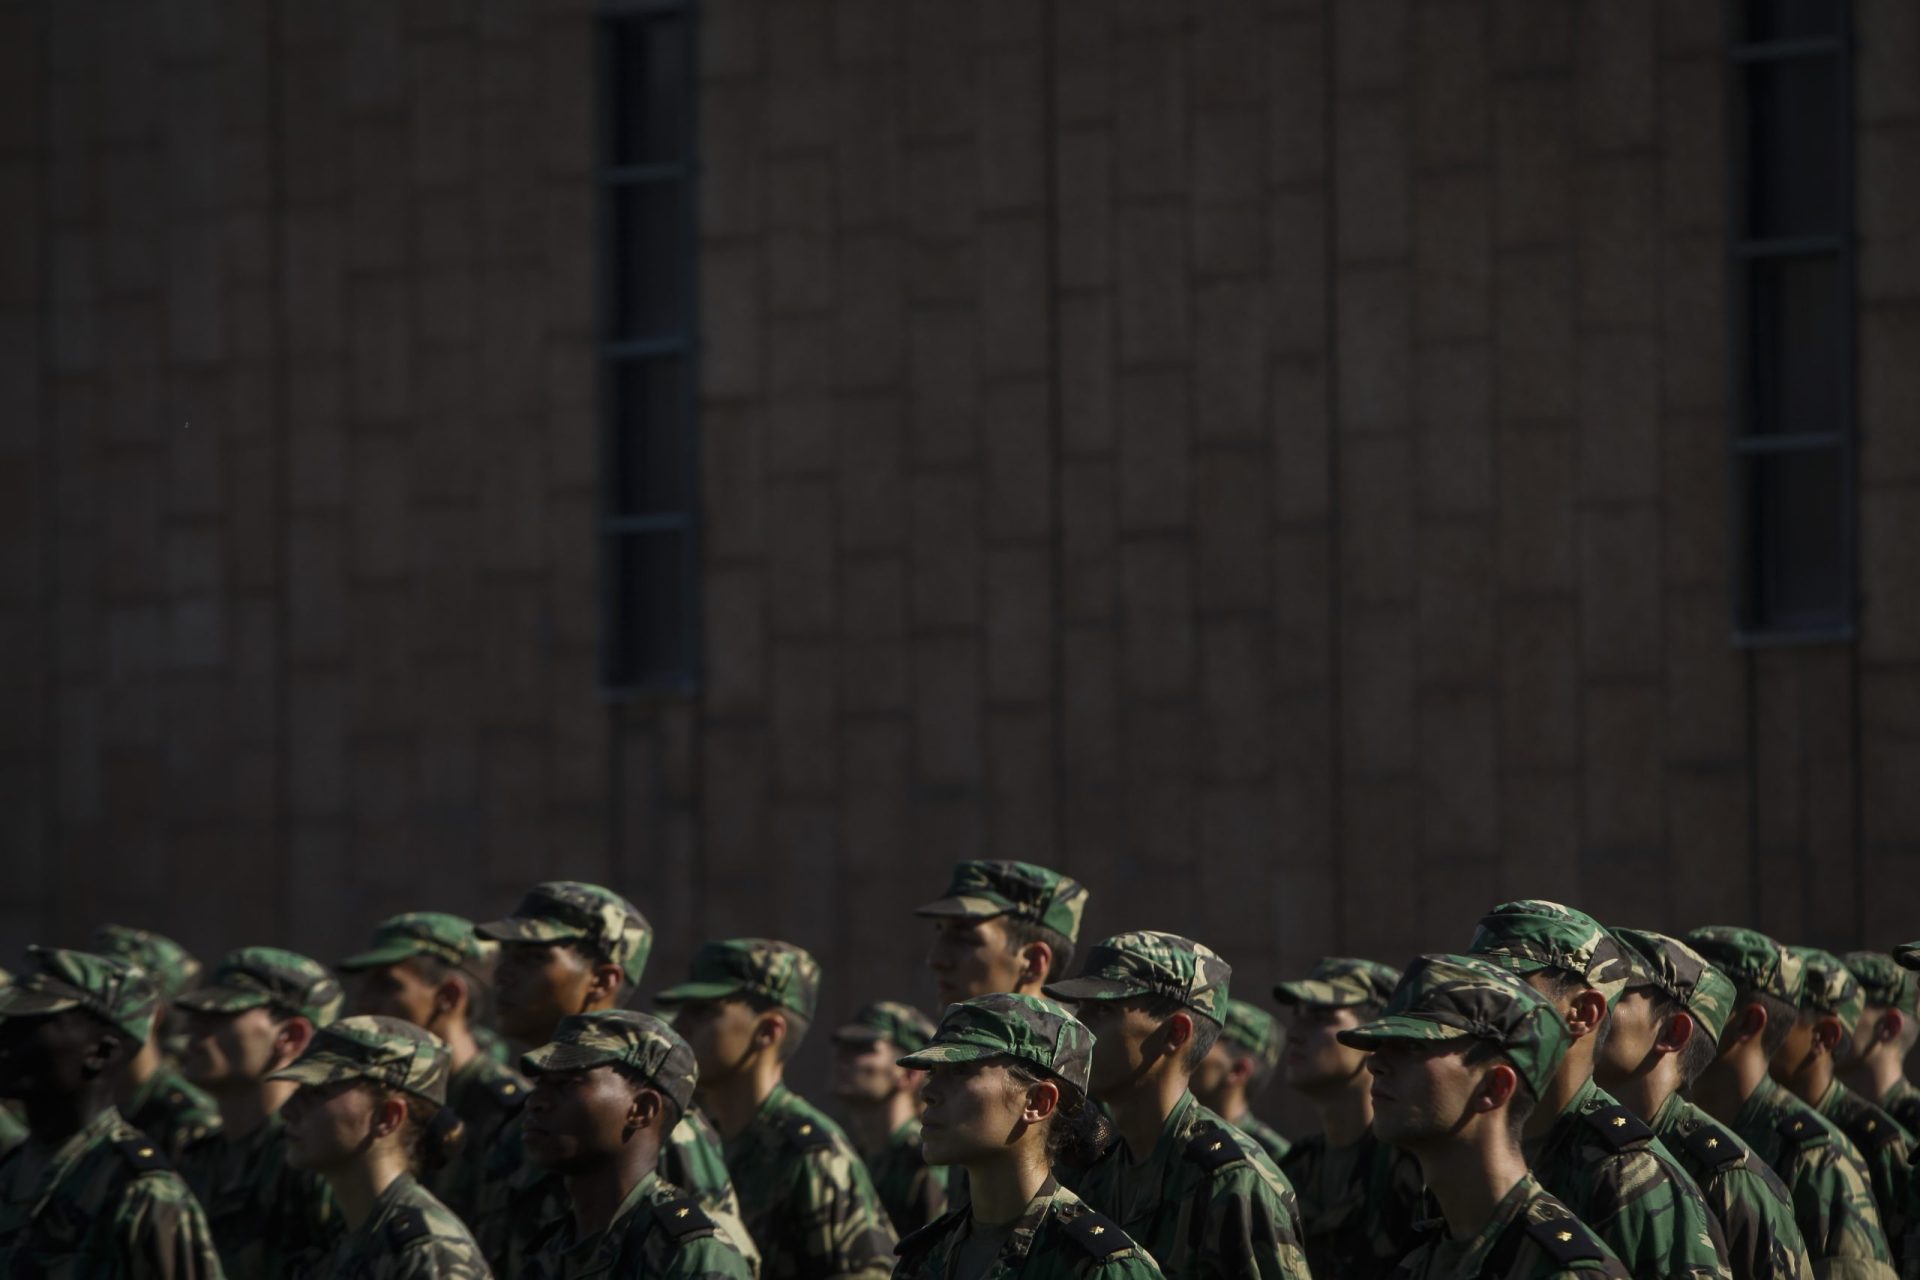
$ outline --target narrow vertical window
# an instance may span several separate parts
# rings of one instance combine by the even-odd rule
[[[602,683],[610,693],[691,687],[697,675],[699,607],[694,265],[697,245],[694,218],[695,77],[692,0],[604,0],[597,21],[599,103],[597,140],[600,243],[599,299],[601,453],[600,550]]]
[[[1738,634],[1754,640],[1844,638],[1852,633],[1855,584],[1853,238],[1853,142],[1850,27],[1847,0],[1731,0],[1729,270],[1733,496],[1737,528],[1735,606]]]

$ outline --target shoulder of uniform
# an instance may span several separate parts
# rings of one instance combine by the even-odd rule
[[[1830,1140],[1830,1136],[1815,1114],[1809,1111],[1790,1111],[1782,1116],[1776,1125],[1776,1131],[1790,1144],[1799,1147],[1824,1144]]]
[[[1527,1222],[1526,1233],[1557,1262],[1564,1265],[1605,1260],[1607,1254],[1605,1249],[1578,1218],[1568,1215],[1547,1217]]]
[[[425,1211],[416,1205],[402,1205],[392,1212],[385,1225],[385,1233],[389,1246],[398,1251],[418,1239],[429,1238],[433,1234],[431,1224]]]
[[[717,1225],[694,1198],[686,1196],[679,1196],[655,1203],[652,1210],[656,1223],[676,1242],[713,1234]]]
[[[485,1091],[492,1100],[503,1108],[517,1109],[524,1103],[528,1089],[524,1081],[508,1069],[502,1068],[489,1075],[484,1084]]]
[[[968,1210],[963,1208],[948,1211],[920,1228],[902,1237],[895,1247],[895,1254],[904,1258],[919,1256],[924,1253],[957,1226]]]
[[[1064,1235],[1097,1261],[1105,1261],[1118,1253],[1133,1248],[1132,1242],[1118,1225],[1100,1213],[1082,1205],[1075,1212],[1059,1214],[1058,1221]]]
[[[781,1118],[779,1122],[781,1131],[788,1142],[803,1152],[832,1147],[835,1141],[835,1135],[831,1126],[819,1117],[802,1110],[796,1110]]]
[[[1694,1157],[1715,1171],[1736,1167],[1745,1162],[1746,1152],[1742,1144],[1724,1129],[1712,1122],[1704,1122],[1690,1127],[1680,1136],[1681,1143]]]
[[[1185,1149],[1187,1157],[1209,1172],[1215,1171],[1248,1158],[1234,1132],[1221,1127],[1205,1127],[1196,1132],[1189,1140]]]
[[[1605,1145],[1615,1152],[1624,1151],[1649,1143],[1654,1137],[1653,1131],[1633,1113],[1618,1105],[1609,1105],[1585,1113],[1583,1118],[1591,1129],[1599,1135]]]
[[[137,1134],[116,1141],[114,1145],[130,1165],[138,1171],[170,1171],[173,1166],[157,1144],[144,1135]]]
[[[1856,1128],[1858,1139],[1862,1145],[1875,1150],[1896,1145],[1905,1140],[1900,1127],[1888,1114],[1876,1107],[1872,1107],[1864,1111]]]

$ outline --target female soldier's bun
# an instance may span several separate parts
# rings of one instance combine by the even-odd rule
[[[396,1094],[408,1104],[408,1118],[400,1134],[411,1171],[417,1175],[430,1174],[444,1167],[458,1151],[465,1137],[463,1121],[451,1108],[437,1105],[414,1094]]]

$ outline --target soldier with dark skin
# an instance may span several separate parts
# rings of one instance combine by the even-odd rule
[[[1001,992],[950,1005],[930,1043],[900,1061],[903,1066],[928,1073],[925,1142],[928,1160],[942,1166],[965,1166],[973,1193],[968,1206],[950,1212],[900,1243],[894,1280],[979,1280],[984,1277],[1054,1280],[1099,1276],[1111,1280],[1150,1280],[1163,1274],[1150,1255],[1109,1219],[1093,1210],[1056,1180],[1052,1167],[1061,1162],[1084,1165],[1098,1157],[1102,1121],[1085,1099],[1093,1037],[1063,1006],[1043,998]]]
[[[1521,1151],[1521,1136],[1529,1112],[1548,1091],[1573,1038],[1551,1003],[1508,971],[1476,957],[1434,955],[1415,958],[1379,1018],[1337,1033],[1342,1044],[1367,1052],[1377,1134],[1416,1156],[1444,1220],[1445,1234],[1415,1248],[1393,1273],[1404,1280],[1576,1280],[1589,1277],[1629,1280],[1633,1274],[1573,1212],[1535,1180]]]
[[[1615,928],[1633,969],[1625,991],[1614,1004],[1609,1035],[1596,1062],[1596,1080],[1649,1127],[1695,1180],[1720,1227],[1735,1279],[1812,1280],[1813,1268],[1794,1218],[1791,1197],[1777,1176],[1736,1135],[1681,1096],[1681,1090],[1711,1063],[1734,1000],[1734,985],[1682,941],[1647,931]]]
[[[1306,1277],[1307,1268],[1292,1189],[1263,1149],[1198,1102],[1189,1089],[1190,1076],[1220,1034],[1230,994],[1231,967],[1210,948],[1177,935],[1143,931],[1116,935],[1093,947],[1081,977],[1048,986],[1049,996],[1068,1003],[1096,1039],[1088,1089],[1110,1114],[1116,1137],[1102,1157],[1068,1180],[1076,1194],[1146,1248],[1169,1277]]]
[[[29,950],[37,970],[0,991],[0,1094],[24,1105],[30,1136],[0,1159],[0,1275],[88,1280],[219,1280],[223,1272],[204,1213],[159,1147],[124,1121],[113,1104],[116,1075],[126,1059],[150,1037],[159,994],[144,972],[103,956],[46,948]]]
[[[443,1163],[462,1135],[459,1119],[444,1107],[450,1067],[446,1045],[426,1030],[399,1018],[360,1015],[343,1019],[319,1031],[301,1058],[272,1077],[299,1086],[286,1104],[288,1164],[321,1175],[329,1185],[348,1229],[332,1256],[309,1267],[311,1277],[349,1277],[353,1280],[491,1280],[492,1275],[466,1225],[417,1180],[424,1171]]]
[[[1613,1003],[1623,990],[1632,970],[1620,943],[1586,914],[1545,900],[1523,900],[1500,905],[1481,920],[1469,951],[1511,971],[1552,1003],[1571,1033],[1571,1042],[1529,1117],[1522,1141],[1528,1164],[1544,1187],[1567,1204],[1638,1276],[1720,1280],[1731,1275],[1724,1243],[1698,1187],[1646,1124],[1593,1083],[1593,1071]]]
[[[445,913],[415,912],[393,917],[377,926],[368,948],[336,963],[335,969],[348,977],[350,1010],[356,1014],[398,1017],[428,1031],[446,1045],[450,1067],[445,1103],[462,1122],[463,1140],[450,1159],[426,1180],[435,1197],[470,1224],[477,1222],[485,1157],[525,1102],[527,1082],[482,1050],[471,1021],[484,989],[485,944],[475,935],[471,921]]]
[[[1275,1162],[1282,1161],[1291,1146],[1287,1139],[1253,1113],[1248,1098],[1265,1087],[1279,1062],[1285,1036],[1274,1016],[1256,1006],[1236,999],[1228,1002],[1222,1034],[1194,1072],[1189,1086],[1201,1103],[1261,1145]]]
[[[864,1161],[898,1236],[914,1232],[945,1212],[948,1204],[948,1170],[929,1165],[922,1154],[918,1095],[925,1073],[898,1065],[899,1058],[923,1048],[935,1029],[923,1013],[899,1002],[879,1001],[864,1007],[834,1033],[833,1092],[846,1113],[848,1134]]]
[[[222,1116],[221,1129],[189,1145],[181,1159],[181,1172],[205,1209],[227,1274],[233,1280],[283,1280],[327,1257],[346,1230],[325,1180],[287,1165],[284,1103],[299,1086],[271,1076],[299,1058],[319,1030],[336,1019],[343,1003],[340,987],[327,970],[309,958],[275,948],[247,947],[227,954],[206,984],[178,998],[177,1004],[188,1012],[188,1041],[183,1067],[188,1077],[214,1097]]]
[[[1088,896],[1078,881],[1031,863],[975,860],[956,864],[946,895],[917,909],[915,914],[935,921],[935,934],[926,959],[941,1005],[996,991],[1039,995],[1045,983],[1069,971]]]
[[[1841,958],[1860,985],[1865,1006],[1855,1031],[1850,1058],[1840,1065],[1841,1079],[1861,1095],[1890,1113],[1909,1133],[1920,1133],[1920,1090],[1906,1077],[1904,1064],[1920,1034],[1920,986],[1912,973],[1888,954],[1856,950]]]
[[[1308,1263],[1318,1280],[1366,1280],[1389,1275],[1422,1238],[1417,1225],[1428,1217],[1420,1165],[1409,1153],[1380,1140],[1373,1128],[1373,1106],[1366,1051],[1343,1044],[1339,1035],[1377,1017],[1401,977],[1392,967],[1362,958],[1326,957],[1306,979],[1280,983],[1274,989],[1288,1033],[1282,1066],[1286,1083],[1309,1099],[1320,1120],[1320,1131],[1296,1143],[1281,1166],[1298,1196]]]
[[[142,968],[154,983],[160,996],[153,1032],[124,1068],[116,1095],[117,1106],[128,1122],[151,1138],[175,1160],[187,1146],[217,1129],[221,1121],[213,1098],[184,1078],[166,1047],[170,1039],[182,1044],[185,1035],[172,1029],[185,1019],[172,1011],[171,1001],[195,985],[202,967],[197,959],[172,940],[146,930],[109,924],[96,929],[89,944],[94,952]]]
[[[742,1216],[761,1253],[768,1280],[885,1274],[897,1239],[861,1157],[838,1126],[784,1084],[785,1067],[815,1017],[820,968],[807,951],[784,941],[745,938],[706,943],[694,954],[687,980],[659,993],[657,1003],[673,1011],[673,1027],[690,1044],[699,1067],[698,1100],[723,1137],[728,1168],[740,1199]]]
[[[1735,985],[1733,1003],[1713,1061],[1697,1075],[1689,1095],[1695,1104],[1742,1140],[1778,1175],[1793,1199],[1795,1217],[1818,1280],[1887,1280],[1896,1275],[1867,1172],[1850,1153],[1844,1134],[1772,1079],[1767,1064],[1795,1024],[1803,979],[1801,963],[1774,940],[1744,927],[1710,926],[1690,931],[1682,939]]]
[[[552,1042],[528,1052],[523,1061],[536,1086],[528,1105],[525,1137],[529,1159],[565,1178],[570,1212],[539,1241],[526,1275],[531,1280],[573,1280],[590,1276],[620,1280],[750,1280],[752,1269],[727,1230],[705,1212],[698,1200],[660,1175],[659,1163],[666,1140],[691,1102],[698,1071],[689,1045],[662,1020],[631,1010],[611,1010],[563,1018]]]

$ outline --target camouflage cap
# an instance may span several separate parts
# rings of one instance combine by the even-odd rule
[[[1838,1017],[1847,1036],[1852,1034],[1864,1009],[1865,1001],[1861,985],[1839,958],[1831,953],[1817,948],[1793,946],[1786,950],[1801,961],[1804,977],[1799,1007],[1803,1010]]]
[[[1279,983],[1273,989],[1274,999],[1281,1003],[1320,1008],[1345,1008],[1363,1004],[1382,1004],[1390,995],[1401,977],[1399,971],[1387,965],[1367,959],[1352,957],[1324,957],[1315,966],[1309,977],[1303,980]]]
[[[617,1009],[570,1015],[561,1020],[551,1041],[522,1055],[521,1066],[529,1077],[548,1072],[581,1071],[604,1065],[626,1067],[675,1103],[683,1112],[689,1107],[697,1080],[697,1063],[691,1047],[666,1021],[639,1011]]]
[[[1497,1047],[1537,1097],[1542,1097],[1572,1042],[1572,1035],[1552,1003],[1508,969],[1482,957],[1440,954],[1416,957],[1390,997],[1381,1018],[1338,1033],[1338,1040],[1349,1047],[1371,1050],[1390,1043],[1476,1039]]]
[[[1165,932],[1133,931],[1106,939],[1092,947],[1081,977],[1044,986],[1047,996],[1070,1001],[1156,996],[1172,999],[1203,1015],[1224,1023],[1232,968],[1208,946]]]
[[[980,919],[1011,915],[1053,930],[1076,942],[1088,895],[1085,887],[1071,878],[1047,868],[1026,862],[973,860],[957,863],[945,896],[916,909],[915,915]]]
[[[34,945],[28,947],[28,956],[36,970],[0,987],[0,1019],[37,1016],[77,1009],[86,1012],[144,1044],[151,1035],[159,999],[158,989],[146,970],[103,955]]]
[[[816,1014],[820,977],[819,965],[803,948],[785,942],[752,937],[704,943],[693,956],[688,979],[657,994],[656,1003],[668,1005],[740,995],[758,996],[790,1010],[811,1021]]]
[[[201,975],[202,963],[177,942],[157,933],[122,925],[106,924],[96,928],[89,942],[92,952],[145,969],[163,998],[171,999],[191,988]]]
[[[498,942],[587,942],[604,951],[609,961],[620,966],[629,984],[639,983],[653,943],[653,930],[643,915],[626,899],[604,887],[573,881],[542,882],[527,892],[510,917],[475,926],[478,937]]]
[[[1880,952],[1854,951],[1843,956],[1842,960],[1861,986],[1865,1005],[1882,1009],[1896,1009],[1913,1018],[1920,1007],[1920,987],[1906,968],[1896,962],[1892,956]]]
[[[1277,1066],[1284,1046],[1285,1035],[1276,1018],[1265,1010],[1245,1001],[1230,998],[1227,1004],[1222,1036],[1224,1040],[1252,1054],[1264,1070],[1270,1070]]]
[[[324,1026],[338,1017],[345,998],[340,984],[322,965],[297,953],[270,947],[247,947],[227,953],[206,984],[175,999],[181,1008],[204,1013],[239,1013],[270,1004],[288,1014],[306,1017],[317,1026]]]
[[[434,1034],[406,1020],[387,1016],[357,1015],[334,1022],[318,1031],[298,1060],[266,1077],[313,1086],[359,1080],[405,1091],[438,1105],[446,1105],[450,1071],[450,1054],[445,1044]]]
[[[839,1042],[868,1044],[885,1040],[906,1052],[918,1050],[928,1043],[934,1032],[933,1021],[919,1010],[902,1002],[879,1001],[863,1006],[851,1020],[836,1030],[834,1037]]]
[[[410,912],[388,918],[377,925],[368,948],[338,961],[334,967],[341,972],[356,973],[394,964],[417,957],[426,957],[468,970],[479,968],[487,958],[488,944],[476,934],[473,923],[460,916],[435,912]]]
[[[1691,946],[1675,938],[1652,931],[1616,928],[1613,932],[1626,949],[1634,971],[1628,987],[1652,986],[1680,1004],[1711,1039],[1717,1042],[1734,1008],[1736,993],[1733,982],[1715,968]]]
[[[1895,961],[1903,967],[1910,969],[1920,969],[1920,942],[1913,942],[1894,947],[1893,956]]]
[[[1480,920],[1468,950],[1524,976],[1554,968],[1586,981],[1587,985],[1605,995],[1610,1005],[1626,988],[1631,966],[1620,943],[1589,915],[1561,904],[1544,900],[1520,900],[1500,904]]]
[[[1738,989],[1776,998],[1798,1008],[1804,982],[1802,962],[1775,940],[1754,930],[1733,926],[1702,926],[1689,931],[1683,939],[1733,982]]]
[[[900,1066],[923,1070],[944,1063],[961,1063],[1005,1056],[1039,1069],[1084,1095],[1087,1091],[1094,1036],[1065,1006],[1052,1000],[1015,993],[994,993],[949,1005],[928,1046],[898,1059]]]

